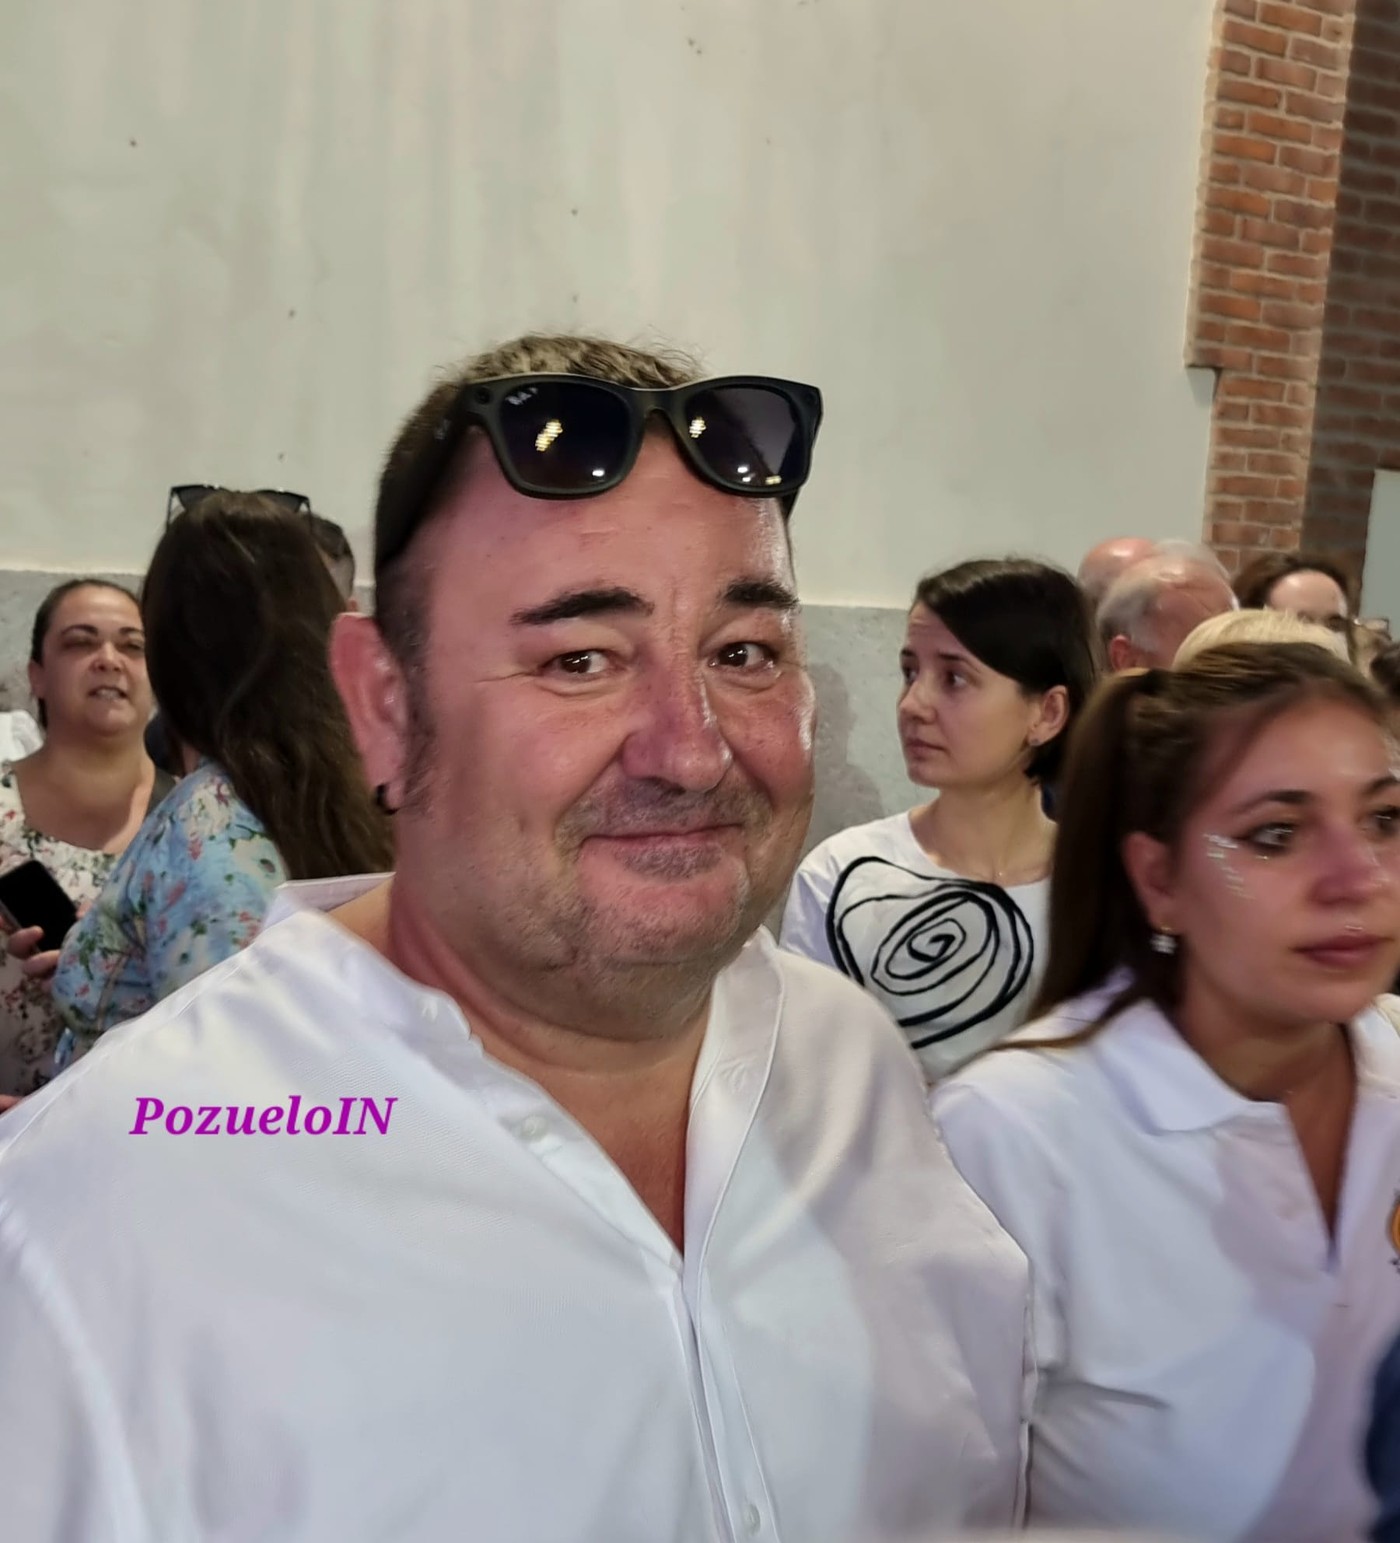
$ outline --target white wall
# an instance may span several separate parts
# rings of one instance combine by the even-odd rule
[[[658,332],[704,349],[713,368],[782,372],[819,382],[829,398],[815,481],[796,512],[804,590],[812,601],[903,604],[918,570],[968,552],[1036,548],[1072,564],[1087,544],[1113,531],[1190,535],[1200,530],[1209,395],[1182,367],[1189,251],[1212,0],[177,0],[0,0],[0,567],[137,569],[148,554],[172,480],[295,487],[363,536],[379,457],[436,366],[529,325]]]
[[[1381,616],[1391,619],[1393,629],[1400,632],[1400,471],[1377,470],[1373,485],[1366,558],[1363,580],[1362,615],[1369,617]]]

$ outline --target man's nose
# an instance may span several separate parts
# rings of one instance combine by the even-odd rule
[[[716,787],[733,763],[733,752],[717,718],[703,664],[687,668],[659,670],[639,688],[634,721],[624,746],[622,766],[629,778],[657,780],[687,791],[702,792]]]

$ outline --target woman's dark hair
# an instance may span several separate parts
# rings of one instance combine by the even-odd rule
[[[1103,683],[1074,732],[1058,808],[1059,828],[1052,871],[1047,969],[1030,1016],[1037,1018],[1105,983],[1113,973],[1125,968],[1130,979],[1093,1025],[1069,1038],[1043,1042],[1064,1045],[1083,1041],[1128,1006],[1146,998],[1168,1012],[1175,1006],[1180,955],[1162,955],[1151,948],[1152,930],[1122,861],[1122,844],[1130,833],[1143,832],[1173,849],[1208,787],[1218,779],[1224,758],[1241,756],[1262,730],[1284,712],[1308,701],[1329,700],[1353,706],[1383,727],[1386,705],[1378,690],[1353,667],[1326,648],[1306,643],[1260,645],[1244,642],[1210,648],[1179,669],[1128,672]]]
[[[83,577],[66,581],[51,589],[41,602],[35,614],[31,636],[30,662],[42,665],[44,648],[55,614],[63,600],[69,595],[81,589],[92,588],[123,594],[139,610],[140,603],[134,593],[121,584],[99,578]],[[37,718],[41,727],[47,727],[47,710],[45,702],[41,698],[36,705]]]
[[[170,523],[152,558],[141,600],[152,689],[176,738],[223,768],[239,797],[260,820],[294,880],[382,870],[392,862],[387,822],[375,808],[328,663],[328,636],[344,605],[304,520],[253,494],[220,491],[209,495]]]
[[[1065,729],[1052,740],[1036,748],[1025,770],[1028,778],[1050,784],[1057,778],[1070,730],[1089,697],[1100,672],[1099,642],[1082,590],[1069,573],[1037,560],[1014,559],[969,561],[922,579],[913,602],[930,610],[977,659],[996,672],[1015,681],[1027,694],[1043,694],[1060,685],[1067,690],[1068,714]]]
[[[1349,615],[1354,608],[1353,585],[1350,576],[1337,564],[1326,557],[1304,552],[1284,551],[1263,553],[1248,564],[1235,579],[1234,590],[1242,608],[1257,609],[1267,608],[1273,590],[1282,579],[1296,573],[1317,572],[1330,579],[1338,585]]]

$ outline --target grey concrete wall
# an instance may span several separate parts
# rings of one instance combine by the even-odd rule
[[[811,606],[804,612],[820,715],[816,747],[817,797],[809,839],[810,846],[843,827],[911,807],[920,795],[906,780],[894,722],[898,655],[904,620],[903,610],[872,607]],[[0,710],[30,706],[25,670],[34,613],[49,588],[71,575],[11,569],[0,571]],[[135,589],[140,581],[131,575],[110,576]],[[370,595],[364,595],[361,603],[370,610]]]

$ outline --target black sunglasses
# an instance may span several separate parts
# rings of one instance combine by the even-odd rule
[[[169,490],[166,519],[166,528],[179,515],[187,512],[204,499],[212,494],[229,490],[209,485],[190,484],[174,486]],[[255,496],[270,500],[294,513],[307,514],[311,513],[311,502],[307,496],[298,493],[273,489],[256,490]]]
[[[380,569],[403,551],[428,511],[434,494],[471,424],[485,430],[502,474],[515,490],[529,497],[563,500],[596,496],[618,486],[634,467],[651,413],[658,413],[669,423],[681,453],[696,476],[720,490],[745,496],[779,498],[786,514],[809,474],[812,448],[822,416],[822,397],[815,387],[763,376],[727,376],[664,389],[631,388],[585,376],[565,374],[526,374],[465,383],[400,485],[387,488],[376,513],[376,567]]]

